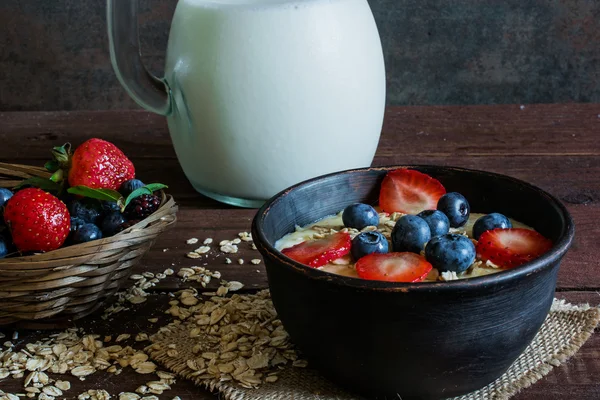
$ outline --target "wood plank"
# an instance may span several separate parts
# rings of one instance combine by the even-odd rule
[[[490,155],[546,155],[550,156],[575,155],[600,155],[600,145],[596,139],[600,126],[600,107],[595,104],[541,104],[522,107],[515,105],[472,106],[416,106],[387,108],[379,155],[383,156],[398,152],[411,156],[422,155],[432,156],[461,155],[483,156]],[[0,159],[10,157],[45,158],[51,146],[68,141],[79,143],[89,138],[98,136],[118,144],[126,153],[142,158],[175,158],[164,118],[144,111],[108,111],[48,112],[10,112],[0,113],[0,140],[4,145],[0,150]]]
[[[600,336],[596,332],[573,358],[559,368],[555,368],[552,372],[536,384],[520,393],[515,399],[520,400],[540,399],[561,400],[567,397],[571,400],[584,400],[600,398],[600,384],[597,378],[600,371]],[[100,311],[74,324],[88,333],[95,333],[101,335],[112,335],[114,339],[118,334],[127,333],[134,335],[141,331],[152,333],[168,319],[162,312],[167,308],[165,295],[152,295],[146,303],[132,307],[132,311],[117,314],[106,322],[99,323]],[[155,378],[151,375],[139,375],[127,367],[122,374],[115,376],[100,372],[92,375],[82,382],[71,376],[59,378],[70,380],[73,388],[60,399],[75,400],[77,395],[89,389],[105,389],[114,397],[124,391],[133,391],[139,386]],[[180,378],[171,390],[164,393],[160,398],[170,398],[177,396],[184,400],[200,399],[204,400],[215,399],[218,397],[196,387],[190,382]],[[593,292],[558,293],[558,297],[574,303],[588,303],[594,305],[600,304],[600,294]],[[0,381],[0,389],[12,393],[22,393],[22,380],[9,379]],[[19,339],[13,342],[19,346],[46,336],[50,333],[30,332],[21,331]],[[123,343],[142,349],[143,345],[130,340]],[[153,325],[146,320],[152,317],[159,317],[159,322]],[[13,332],[5,329],[1,331],[10,336]]]

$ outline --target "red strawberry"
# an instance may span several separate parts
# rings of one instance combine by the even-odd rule
[[[422,256],[415,253],[407,252],[394,252],[390,253],[372,253],[359,259],[356,265],[356,270],[360,278],[370,280],[374,280],[394,282],[420,282],[427,276],[432,269],[432,265]]]
[[[70,216],[65,204],[53,195],[37,188],[29,188],[18,191],[7,203],[4,214],[4,218],[11,232],[13,241],[18,250],[22,252],[29,251],[37,251],[44,252],[57,249],[63,244],[70,231]]]
[[[439,199],[446,193],[444,186],[437,180],[428,175],[415,170],[401,168],[389,172],[384,179],[381,185],[379,203],[382,210],[390,213],[395,212],[399,212],[407,214],[417,214],[422,211],[427,210],[435,210]]]
[[[349,253],[351,246],[351,239],[348,233],[339,232],[322,239],[306,241],[289,248],[282,250],[282,253],[296,261],[312,267],[319,267],[324,265]]]
[[[102,188],[118,190],[123,182],[135,178],[135,171],[133,163],[125,156],[123,152],[112,143],[96,138],[92,138],[79,146],[75,151],[72,157],[71,166],[68,177],[69,183],[72,186],[82,185],[93,188]]]
[[[502,268],[511,268],[523,264],[536,258],[549,251],[552,246],[552,242],[537,232],[529,229],[518,228],[502,229],[498,228],[484,232],[480,237],[476,247],[478,258],[486,261],[488,260]]]

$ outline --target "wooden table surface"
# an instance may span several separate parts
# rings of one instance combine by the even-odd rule
[[[414,163],[458,166],[498,172],[528,181],[552,193],[566,204],[576,223],[576,240],[561,265],[556,296],[577,303],[600,305],[600,104],[567,104],[562,105],[527,105],[427,107],[394,107],[387,110],[383,132],[374,165],[384,165]],[[176,270],[184,266],[199,265],[198,261],[186,258],[185,253],[196,248],[185,243],[188,238],[212,238],[216,241],[235,238],[239,232],[248,231],[255,210],[232,208],[197,194],[185,178],[177,162],[164,118],[140,111],[96,111],[92,112],[28,112],[0,113],[0,161],[41,165],[48,159],[50,147],[68,142],[77,145],[90,137],[99,137],[115,143],[133,160],[139,179],[166,183],[180,206],[179,219],[176,229],[158,239],[154,248],[136,268],[136,272],[161,272],[169,266]],[[520,394],[515,399],[600,399],[600,335],[595,334],[572,359]],[[159,315],[164,321],[165,295],[156,295],[144,304],[135,307],[135,313],[121,313],[105,323],[98,313],[74,324],[90,332],[105,334],[135,333],[141,330],[153,331],[146,318]],[[224,279],[241,281],[250,289],[267,288],[267,280],[262,265],[252,265],[247,261],[260,255],[249,246],[244,246],[231,265],[224,264],[225,255],[216,253],[201,261],[210,269],[221,271]],[[71,399],[87,389],[106,389],[111,395],[134,390],[148,378],[126,369],[119,377],[97,372],[82,383],[71,377],[73,388],[63,398]],[[181,379],[160,399],[170,399],[176,395],[184,399],[216,399],[213,395]],[[174,277],[161,281],[154,291],[162,293],[193,285]],[[14,393],[22,393],[22,380],[0,380],[0,389]],[[26,343],[40,334],[33,332],[21,332],[17,343]],[[246,259],[244,266],[235,262],[237,258]]]

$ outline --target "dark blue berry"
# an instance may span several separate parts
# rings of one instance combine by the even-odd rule
[[[73,201],[72,201],[69,207],[69,212],[71,217],[79,218],[88,223],[96,224],[98,220],[101,215],[102,209],[100,202],[94,199],[78,199]]]
[[[122,184],[119,190],[120,192],[125,198],[134,191],[146,185],[141,181],[137,179],[132,179],[124,182]]]
[[[71,233],[76,232],[80,228],[86,223],[83,219],[76,217],[71,217],[70,220],[70,231]]]
[[[0,207],[1,207],[5,206],[6,202],[12,197],[13,193],[13,192],[8,189],[4,188],[0,188]]]
[[[9,252],[9,249],[11,244],[10,240],[3,235],[0,234],[0,259],[6,257]]]
[[[113,211],[120,211],[120,208],[116,201],[102,201],[101,203],[103,212],[105,215]]]
[[[465,236],[457,234],[447,234],[431,239],[425,249],[425,257],[431,264],[441,272],[448,271],[453,271],[457,273],[464,272],[475,261],[476,251],[475,246],[471,240]]]
[[[366,255],[373,253],[388,253],[388,242],[384,235],[379,232],[373,231],[371,232],[361,232],[352,240],[351,253],[354,259],[357,260]]]
[[[512,224],[509,219],[505,216],[499,213],[491,213],[477,219],[473,226],[473,238],[479,241],[479,237],[486,231],[498,228],[504,229],[508,228],[512,228]]]
[[[161,203],[161,199],[158,196],[145,194],[131,200],[131,201],[126,208],[124,213],[128,219],[143,219],[147,217],[153,213],[159,208]]]
[[[425,220],[429,227],[431,232],[431,236],[434,237],[446,234],[449,232],[450,224],[448,217],[442,212],[438,210],[426,210],[416,215]]]
[[[464,196],[456,192],[450,192],[442,196],[439,200],[437,205],[437,209],[444,213],[448,217],[451,227],[457,228],[465,225],[469,218],[470,212],[470,205]]]
[[[78,229],[73,235],[72,240],[71,240],[73,244],[77,244],[91,241],[101,239],[102,235],[100,228],[94,224],[86,223]]]
[[[357,203],[346,207],[342,214],[343,225],[349,228],[354,228],[360,230],[368,226],[377,226],[379,223],[379,216],[376,210],[370,205],[361,203]]]
[[[120,211],[113,211],[106,215],[103,219],[100,226],[103,233],[105,237],[111,236],[115,234],[119,231],[120,226],[127,220]]]
[[[405,215],[396,222],[391,235],[392,243],[392,248],[394,252],[409,252],[420,253],[425,245],[431,238],[431,232],[428,224],[420,217],[412,215]]]

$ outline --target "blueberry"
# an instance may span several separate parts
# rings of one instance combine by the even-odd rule
[[[431,232],[429,226],[425,220],[420,217],[412,215],[405,215],[396,222],[391,235],[392,241],[392,247],[394,252],[409,252],[420,253],[425,245],[431,238]]]
[[[125,197],[126,197],[134,191],[146,185],[141,181],[137,179],[132,179],[126,181],[122,183],[120,188],[119,190],[121,194]]]
[[[457,228],[465,225],[468,220],[470,213],[470,205],[464,196],[456,192],[450,192],[442,196],[439,200],[437,205],[437,209],[444,213],[448,217],[451,227]]]
[[[379,216],[376,210],[370,205],[361,203],[357,203],[346,207],[343,212],[342,219],[345,227],[354,228],[360,230],[368,226],[377,226],[379,223]]]
[[[119,227],[127,220],[120,211],[112,211],[104,217],[102,221],[100,226],[103,233],[105,237],[111,236],[119,232]]]
[[[12,191],[9,190],[5,188],[0,188],[0,207],[3,207],[6,203],[13,195]]]
[[[73,235],[72,239],[72,243],[75,244],[87,242],[103,238],[102,237],[102,233],[100,229],[94,224],[90,223],[86,223],[78,229]]]
[[[11,244],[9,239],[4,236],[0,234],[0,259],[6,257],[9,252],[10,244]]]
[[[70,220],[70,231],[71,233],[76,232],[80,228],[86,223],[83,219],[76,217],[71,217]]]
[[[92,199],[78,199],[71,202],[69,208],[70,216],[73,217],[79,218],[88,223],[96,224],[101,214],[102,209],[99,201]]]
[[[102,201],[101,203],[103,212],[105,215],[108,214],[113,211],[120,211],[120,207],[118,206],[117,202],[113,201]]]
[[[474,244],[468,237],[457,234],[446,234],[432,239],[427,245],[425,249],[425,257],[431,264],[441,272],[446,271],[452,271],[460,273],[466,270],[475,261],[476,251]]]
[[[366,255],[373,253],[388,253],[388,241],[382,233],[372,231],[374,232],[362,232],[356,236],[352,241],[351,252],[354,259],[357,260]]]
[[[431,236],[434,237],[446,234],[449,232],[450,224],[448,217],[442,212],[438,210],[426,210],[416,215],[425,220],[429,227],[431,232]]]
[[[506,229],[507,228],[512,228],[512,224],[509,219],[505,216],[499,213],[491,213],[477,219],[473,226],[473,238],[479,241],[479,237],[486,231],[498,228]]]

